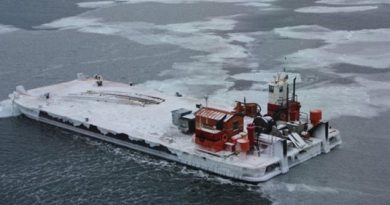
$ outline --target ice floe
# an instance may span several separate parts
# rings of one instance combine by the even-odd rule
[[[229,76],[227,71],[222,69],[226,65],[237,67],[241,67],[247,69],[256,68],[258,65],[245,45],[255,40],[250,34],[232,32],[237,22],[233,19],[237,16],[219,17],[198,21],[160,25],[144,22],[107,22],[102,19],[86,15],[81,15],[57,20],[40,26],[39,28],[53,28],[63,30],[73,29],[81,32],[120,36],[129,40],[145,45],[171,44],[182,48],[205,53],[194,56],[187,62],[174,63],[171,69],[163,71],[159,75],[167,79],[162,81],[147,81],[144,86],[166,92],[179,92],[185,95],[190,94],[197,97],[210,94],[220,89],[227,89],[235,84],[233,82],[226,80]],[[263,8],[272,8],[272,3],[276,0],[222,0],[217,2],[209,0],[114,0],[113,1],[93,2],[83,2],[78,4],[78,6],[88,8],[103,8],[109,6],[121,4],[131,4],[147,2],[162,3],[172,4],[209,2],[216,3],[230,3],[243,6],[247,6]]]
[[[210,31],[214,30],[225,31],[232,29],[237,21],[226,18],[216,18],[205,21],[201,21],[175,24],[159,25],[143,22],[105,22],[98,18],[86,17],[69,17],[45,24],[42,25],[38,28],[55,28],[63,30],[74,29],[82,32],[103,34],[110,35],[117,35],[145,45],[160,44],[171,44],[190,49],[199,51],[218,52],[217,47],[223,52],[223,56],[234,57],[238,54],[245,58],[247,55],[243,53],[239,46],[230,44],[231,40],[229,39],[223,38]],[[228,54],[227,50],[232,51],[231,55]]]
[[[236,74],[231,76],[232,78],[240,80],[244,80],[258,82],[265,82],[267,83],[273,80],[276,75],[276,73],[275,72],[267,71],[256,71],[258,72],[244,73]],[[291,83],[292,83],[294,78],[296,78],[296,83],[300,83],[302,81],[301,78],[300,74],[296,73],[285,72],[289,75],[288,82]]]
[[[318,3],[324,4],[339,5],[360,5],[377,4],[390,4],[390,1],[388,0],[319,0],[315,2]]]
[[[272,4],[270,4],[276,0],[221,0],[217,1],[209,0],[114,0],[112,1],[97,1],[85,2],[77,3],[78,6],[82,8],[103,8],[112,6],[120,4],[133,4],[149,2],[157,3],[172,4],[182,4],[199,3],[203,2],[224,3],[233,3],[238,5],[256,7],[263,8],[267,8],[272,7]]]
[[[361,117],[371,117],[376,116],[385,110],[390,109],[389,104],[378,108],[378,99],[372,100],[370,95],[375,92],[384,87],[390,87],[390,83],[380,83],[360,78],[355,78],[356,85],[352,86],[348,85],[319,85],[315,88],[311,89],[298,90],[300,102],[303,102],[303,109],[308,110],[314,108],[319,108],[324,109],[325,119],[333,118],[345,115]],[[390,100],[390,96],[381,96],[380,102],[386,101],[387,102]]]
[[[159,74],[167,80],[157,81],[147,81],[144,86],[169,93],[179,92],[183,94],[198,97],[209,95],[209,103],[231,108],[235,100],[241,100],[245,97],[247,101],[257,102],[261,105],[265,106],[268,96],[266,83],[272,79],[273,71],[269,71],[268,74],[251,72],[230,76],[223,66],[227,64],[252,70],[256,70],[258,66],[255,61],[251,61],[251,55],[244,45],[254,40],[251,34],[229,33],[237,22],[230,17],[221,17],[200,21],[163,25],[159,25],[142,22],[105,22],[101,19],[79,16],[56,21],[42,26],[47,28],[74,29],[84,32],[99,33],[107,35],[117,35],[145,45],[169,44],[205,53],[192,57],[189,62],[174,63],[172,67]],[[293,67],[297,69],[313,68],[317,67],[321,68],[340,63],[348,63],[356,65],[365,65],[378,68],[386,68],[390,66],[390,29],[382,29],[351,31],[334,31],[320,26],[310,25],[275,29],[274,32],[284,37],[302,39],[323,40],[327,45],[316,48],[302,50],[288,56],[286,67]],[[360,78],[354,80],[359,86],[351,87],[347,85],[333,85],[317,86],[312,88],[300,89],[297,93],[303,105],[303,110],[307,111],[312,108],[322,108],[324,112],[324,118],[329,119],[344,115],[351,115],[363,117],[376,115],[388,106],[378,107],[378,101],[387,102],[387,97],[374,96],[370,95],[377,90],[378,86],[385,87],[390,85],[374,83]],[[234,80],[245,80],[255,82],[249,90],[233,90]],[[223,31],[228,34],[221,36],[215,31]],[[370,102],[370,98],[377,99]]]
[[[273,6],[269,3],[259,2],[247,2],[245,3],[239,3],[238,5],[246,6],[259,7],[269,7]]]
[[[183,94],[198,97],[209,95],[209,103],[229,107],[237,100],[241,100],[245,97],[249,101],[256,102],[265,107],[268,96],[266,83],[273,77],[273,70],[266,74],[249,72],[257,69],[258,65],[245,45],[249,44],[255,40],[251,34],[245,33],[237,33],[233,32],[236,22],[233,16],[218,17],[199,21],[161,25],[144,22],[107,22],[102,19],[85,16],[77,16],[58,20],[41,26],[40,28],[73,29],[82,32],[119,36],[141,44],[148,45],[170,44],[183,48],[201,52],[186,62],[174,63],[171,68],[159,74],[166,79],[161,81],[147,81],[144,86],[165,92],[172,93],[179,92]],[[301,50],[287,56],[287,68],[297,69],[330,67],[335,64],[346,63],[377,68],[388,68],[390,64],[390,29],[377,29],[353,31],[335,31],[316,25],[299,26],[279,28],[272,31],[283,37],[291,38],[323,41],[325,45],[315,48]],[[359,85],[354,88],[349,85],[328,85],[300,89],[297,93],[303,105],[303,110],[307,111],[312,108],[322,108],[324,112],[324,118],[329,119],[344,115],[351,115],[363,117],[376,115],[388,106],[377,107],[378,101],[387,103],[387,98],[372,94],[378,89],[377,84],[359,78],[354,81]],[[246,80],[254,83],[249,90],[234,90],[234,80]],[[225,65],[249,69],[247,73],[230,76],[227,71],[223,69]],[[390,86],[386,84],[381,86]]]
[[[232,85],[232,82],[226,82],[227,72],[222,69],[225,64],[246,68],[258,67],[251,57],[250,53],[244,45],[255,40],[250,35],[243,33],[228,32],[233,30],[236,23],[233,16],[218,17],[199,21],[161,25],[144,22],[105,22],[101,19],[97,18],[82,16],[76,16],[62,19],[42,25],[38,28],[53,28],[65,30],[72,29],[88,33],[95,33],[107,35],[116,35],[144,45],[151,45],[168,44],[195,51],[203,52],[205,54],[200,54],[196,56],[192,56],[189,62],[175,63],[171,69],[159,74],[165,77],[171,86],[163,86],[164,82],[157,82],[151,81],[146,83],[148,87],[153,87],[162,91],[172,92],[171,88],[186,94],[191,91],[192,94],[197,93],[195,87],[199,88],[199,93],[208,93],[209,91]],[[217,34],[222,30],[226,35]],[[208,89],[208,91],[202,91],[202,89]],[[207,79],[210,83],[205,83]],[[213,80],[209,80],[212,76]]]
[[[305,7],[297,9],[295,9],[295,12],[304,13],[340,13],[355,12],[371,10],[379,8],[376,6],[355,6],[337,7],[319,6],[313,6],[311,7]]]
[[[112,6],[116,4],[116,1],[97,1],[95,2],[83,2],[77,3],[78,6],[82,8],[103,8]]]
[[[354,65],[385,69],[390,67],[390,28],[376,29],[370,29],[351,31],[341,30],[335,31],[316,25],[304,25],[300,26],[288,27],[274,29],[275,33],[276,33],[283,37],[299,39],[318,40],[325,41],[326,45],[320,47],[301,50],[287,56],[288,62],[288,67],[293,67],[294,69],[317,68],[322,68],[329,67],[336,64],[345,63]]]
[[[8,25],[4,25],[0,24],[0,34],[3,34],[13,32],[19,30],[16,28]]]

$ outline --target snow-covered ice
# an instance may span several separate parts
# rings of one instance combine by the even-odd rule
[[[225,81],[228,77],[227,72],[222,69],[224,64],[234,65],[249,68],[257,67],[248,50],[243,44],[247,44],[254,40],[249,34],[237,33],[229,33],[224,36],[219,35],[216,31],[222,31],[227,32],[233,29],[237,22],[233,18],[237,16],[227,16],[217,17],[199,21],[161,25],[143,22],[106,22],[99,18],[83,16],[79,16],[61,19],[50,23],[41,25],[40,28],[54,28],[66,30],[73,29],[83,32],[107,35],[116,35],[141,44],[148,45],[171,44],[182,48],[205,53],[190,57],[192,61],[188,62],[174,63],[172,69],[164,71],[159,75],[169,79],[165,80],[173,90],[167,89],[163,82],[150,81],[146,83],[146,87],[151,87],[167,92],[174,92],[178,91],[188,95],[188,89],[194,89],[195,85],[199,92],[192,92],[192,95],[199,96],[204,95],[204,85],[208,86],[211,82],[209,79],[211,73],[215,77],[212,82],[218,89],[222,87],[226,88],[231,86],[233,83]]]
[[[116,2],[114,1],[99,1],[95,2],[83,2],[77,3],[78,6],[82,8],[104,8],[112,6],[116,4]]]
[[[209,0],[116,0],[114,1],[98,1],[84,2],[78,3],[79,8],[80,7],[87,8],[99,8],[104,7],[109,5],[120,4],[133,4],[149,2],[159,3],[170,4],[187,4],[205,2],[227,3],[235,3],[239,5],[251,6],[258,7],[269,7],[273,4],[270,3],[277,1],[275,0],[220,0],[216,2],[217,1]]]
[[[295,12],[304,13],[340,13],[357,12],[371,10],[379,8],[376,6],[355,6],[337,7],[319,6],[312,6],[310,7],[306,7],[295,9]]]
[[[4,25],[0,24],[0,34],[3,34],[13,32],[19,30],[19,29],[12,26],[6,25]]]
[[[390,1],[386,0],[319,0],[315,2],[318,3],[324,4],[339,5],[365,5],[382,4],[390,4]]]
[[[287,27],[274,29],[274,32],[283,37],[299,39],[318,40],[325,41],[326,45],[316,48],[300,50],[287,56],[288,62],[288,67],[292,67],[296,69],[302,69],[325,68],[336,64],[345,63],[354,65],[385,69],[390,67],[390,28],[376,29],[370,29],[350,31],[344,30],[338,30],[334,31],[317,25],[302,25],[300,26]]]
[[[265,71],[256,71],[258,72],[244,73],[236,74],[231,76],[232,78],[240,80],[244,80],[258,82],[265,82],[267,85],[267,83],[272,81],[277,74],[275,72]],[[298,83],[302,82],[300,74],[296,73],[288,72],[285,73],[289,76],[288,81],[290,83],[292,83],[294,78],[296,78],[296,83]]]

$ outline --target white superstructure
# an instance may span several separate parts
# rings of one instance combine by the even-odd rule
[[[274,104],[277,105],[284,105],[288,98],[288,75],[284,73],[278,73],[277,76],[274,76],[275,79],[269,83],[269,99],[268,103]]]

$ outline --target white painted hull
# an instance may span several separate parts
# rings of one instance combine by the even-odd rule
[[[233,166],[228,164],[217,162],[219,161],[205,162],[209,160],[201,156],[183,154],[179,156],[165,153],[160,151],[143,147],[132,143],[126,142],[108,137],[102,134],[99,134],[81,129],[73,126],[39,117],[39,111],[33,110],[19,106],[20,111],[29,118],[35,120],[51,125],[82,134],[89,137],[107,142],[148,154],[166,159],[167,160],[174,161],[186,165],[197,168],[219,175],[234,179],[251,183],[263,182],[283,173],[280,168],[266,174],[254,174],[257,173],[264,173],[267,166],[256,169],[249,169],[244,172],[242,167],[237,167],[233,170]],[[318,144],[309,148],[311,151],[301,154],[296,155],[290,154],[290,157],[295,158],[295,160],[289,160],[288,168],[291,168],[312,158],[322,153],[321,150],[321,145],[319,142]],[[335,148],[337,145],[341,144],[341,140],[332,145],[331,149]],[[210,166],[211,163],[215,165]],[[228,172],[225,170],[231,170]]]

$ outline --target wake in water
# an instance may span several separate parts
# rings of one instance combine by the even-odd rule
[[[6,118],[14,116],[17,116],[21,114],[19,110],[17,108],[13,103],[11,99],[7,99],[0,102],[0,118]]]

